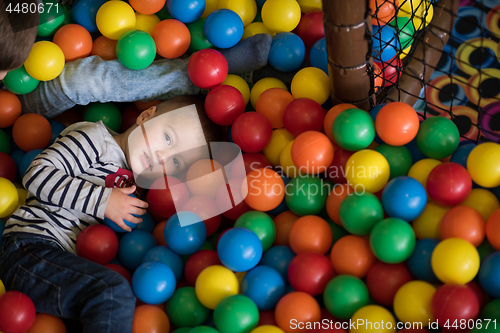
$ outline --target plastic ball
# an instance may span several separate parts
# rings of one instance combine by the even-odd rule
[[[300,292],[291,292],[282,297],[278,303],[275,310],[275,317],[277,325],[287,333],[297,332],[295,331],[290,324],[294,320],[305,325],[308,323],[312,324],[319,321],[321,317],[321,310],[319,305],[314,298],[306,293]]]
[[[257,3],[253,0],[237,0],[239,1],[231,0],[219,0],[218,9],[222,9],[223,8],[231,10],[238,14],[242,20],[244,26],[247,26],[253,22],[257,14]]]
[[[16,120],[12,129],[12,135],[17,146],[27,152],[36,149],[45,149],[51,141],[52,131],[49,121],[43,116],[34,113],[30,113],[21,116]]]
[[[147,304],[136,306],[134,313],[132,328],[133,333],[163,332],[168,332],[170,329],[170,324],[169,319],[163,310],[156,306]]]
[[[295,255],[289,246],[283,245],[275,245],[268,250],[264,252],[262,259],[260,263],[261,266],[268,266],[274,268],[280,275],[285,283],[288,283],[288,268],[289,264]]]
[[[377,62],[373,63],[379,67],[382,75],[383,83],[382,85],[376,83],[376,86],[382,86],[383,88],[391,86],[397,83],[402,74],[403,70],[403,65],[400,59],[401,58],[397,56],[392,59],[383,63]]]
[[[8,217],[16,208],[19,200],[19,196],[15,186],[11,181],[5,178],[0,177],[0,187],[1,191],[0,198],[0,218]]]
[[[146,32],[139,30],[131,30],[122,35],[117,42],[116,51],[118,59],[122,65],[129,69],[136,70],[143,69],[151,65],[155,58],[156,54],[156,46],[152,37]]]
[[[397,16],[391,21],[389,23],[394,29],[398,31],[398,37],[402,50],[404,50],[412,45],[415,37],[415,29],[413,24],[408,17],[401,16]]]
[[[406,176],[412,166],[412,158],[410,153],[408,149],[404,146],[393,146],[383,143],[378,146],[375,150],[381,153],[387,160],[389,164],[390,168],[390,180],[400,176]]]
[[[446,206],[453,206],[463,203],[469,195],[472,188],[472,181],[470,176],[466,169],[459,164],[451,162],[446,162],[435,167],[429,174],[427,181],[427,190],[431,199],[437,203]]]
[[[239,288],[238,280],[234,272],[220,265],[214,265],[208,267],[201,272],[196,280],[195,289],[197,298],[207,308],[214,310],[221,300],[229,296],[238,294]]]
[[[296,2],[298,2],[300,6],[303,13],[308,13],[315,10],[323,10],[322,1],[318,0],[299,0]]]
[[[301,38],[296,34],[289,32],[283,32],[275,35],[272,39],[271,49],[269,53],[269,63],[276,69],[283,72],[290,72],[296,70],[303,62],[305,58],[305,45]]]
[[[284,331],[277,327],[273,325],[259,325],[259,326],[250,332],[251,333],[284,333]]]
[[[272,31],[277,33],[284,32],[289,32],[295,29],[300,21],[301,13],[300,5],[294,0],[268,0],[263,5],[261,14],[262,16],[262,20],[266,27]]]
[[[390,181],[384,188],[382,196],[382,203],[385,210],[389,216],[401,219],[409,222],[417,218],[423,211],[427,202],[427,196],[424,187],[416,180],[410,177],[404,176],[400,176]]]
[[[153,248],[157,246],[156,240],[150,233],[140,230],[133,230],[130,232],[125,234],[119,241],[118,258],[121,264],[126,268],[130,270],[134,270],[141,265],[143,257]]]
[[[101,59],[109,61],[110,60],[118,59],[116,51],[117,40],[112,40],[107,38],[103,36],[100,36],[94,41],[92,50],[90,56],[98,55]]]
[[[320,178],[308,175],[304,176],[301,175],[294,178],[286,185],[285,198],[286,204],[292,212],[300,216],[311,215],[316,215],[322,210],[325,205],[328,193],[328,189]]]
[[[480,306],[478,298],[473,290],[467,286],[455,285],[443,285],[437,289],[432,299],[432,310],[434,319],[439,322],[446,323],[452,323],[456,321],[461,322],[469,320],[475,320],[479,314]]]
[[[310,63],[312,67],[316,67],[322,70],[328,74],[328,59],[326,45],[326,41],[324,37],[316,42],[312,47],[310,51],[309,58]]]
[[[238,145],[243,151],[250,153],[256,153],[262,151],[267,145],[270,142],[272,134],[272,126],[268,119],[262,114],[254,112],[247,112],[237,117],[232,126],[231,133],[234,143]]]
[[[92,52],[93,41],[91,36],[89,32],[83,27],[77,24],[70,24],[62,27],[58,30],[54,36],[53,41],[56,44],[60,47],[64,54],[66,62],[73,61],[80,58],[84,58],[88,56]]]
[[[307,131],[315,131],[320,132],[322,129],[325,117],[324,110],[318,102],[309,98],[297,98],[289,103],[284,112],[283,117],[283,125],[292,135],[296,137],[300,134]]]
[[[96,22],[96,16],[99,9],[107,0],[80,0],[75,2],[71,8],[71,17],[75,24],[78,24],[82,26],[91,33],[97,32],[98,28]]]
[[[246,296],[242,295],[233,295],[224,299],[218,304],[213,313],[215,326],[222,333],[241,333],[249,331],[257,326],[259,318],[258,308],[252,300]]]
[[[256,108],[256,112],[265,115],[271,123],[273,128],[283,128],[284,116],[285,111],[290,103],[294,101],[293,96],[286,90],[279,88],[270,88],[262,93],[259,97],[257,101]]]
[[[29,151],[23,155],[23,156],[20,163],[19,164],[19,174],[22,178],[24,176],[26,172],[29,168],[35,157],[44,151],[41,149],[35,149],[30,151]]]
[[[441,282],[448,284],[466,284],[473,280],[479,270],[480,260],[478,252],[476,248],[472,244],[465,240],[458,238],[450,238],[440,242],[433,251],[431,260],[433,271]]]
[[[398,8],[398,1],[390,1],[370,0],[369,5],[371,11],[372,17],[371,21],[373,25],[385,25],[394,18],[396,12],[396,8]]]
[[[0,177],[6,178],[8,180],[12,182],[14,182],[16,177],[17,172],[16,168],[17,170],[16,164],[12,157],[3,152],[0,152]]]
[[[441,240],[440,229],[441,218],[445,215],[449,208],[441,206],[432,202],[428,202],[422,214],[418,218],[413,221],[413,227],[416,235],[418,239],[431,238]]]
[[[370,237],[370,245],[375,256],[380,260],[384,262],[393,264],[402,262],[408,259],[414,250],[416,243],[416,238],[413,230],[407,222],[398,218],[387,218],[378,223],[372,230]]]
[[[241,77],[237,75],[233,74],[228,74],[226,78],[221,84],[224,85],[228,85],[233,87],[239,90],[239,91],[242,95],[243,96],[245,105],[247,105],[250,99],[250,89],[248,83]]]
[[[347,196],[341,203],[339,211],[339,216],[343,227],[352,234],[355,235],[364,236],[369,235],[374,226],[384,218],[384,212],[380,200],[373,194],[366,192],[364,193],[355,193],[351,196]]]
[[[136,12],[136,23],[135,30],[140,30],[146,32],[150,35],[152,35],[155,27],[155,26],[162,21],[156,15],[152,14],[147,15],[139,13]]]
[[[29,297],[23,293],[16,291],[9,291],[0,296],[0,331],[8,333],[21,333],[27,331],[32,326],[35,321],[36,313],[35,305]]]
[[[421,1],[420,5],[416,6],[414,11],[408,10],[406,8],[402,8],[400,12],[402,16],[403,15],[411,18],[416,31],[420,30],[429,25],[432,20],[434,14],[434,10],[431,1]],[[406,1],[407,3],[410,1]]]
[[[354,313],[362,307],[368,304],[369,298],[368,290],[364,282],[359,278],[349,275],[340,275],[330,280],[325,289],[323,295],[325,306],[332,315],[340,319],[350,319]]]
[[[166,1],[164,0],[149,0],[145,1],[137,0],[130,0],[129,2],[133,9],[139,13],[147,15],[156,13],[161,10],[164,6]]]
[[[177,289],[167,303],[166,310],[168,317],[172,324],[177,327],[189,327],[202,325],[207,319],[209,315],[209,309],[202,305],[196,296],[195,287],[183,287]]]
[[[419,119],[415,110],[410,106],[401,102],[393,102],[385,105],[381,108],[376,117],[375,126],[377,133],[382,140],[389,145],[398,146],[407,144],[415,138],[419,129]]]
[[[413,165],[408,172],[408,176],[413,178],[420,182],[421,185],[427,190],[427,180],[430,173],[434,168],[442,163],[441,161],[433,159],[423,159],[413,164]]]
[[[226,232],[220,239],[217,248],[218,255],[223,265],[235,272],[242,272],[247,271],[257,265],[262,257],[262,243],[258,237],[254,232],[244,228],[235,227]]]
[[[209,15],[206,20],[204,29],[205,35],[211,44],[212,44],[216,47],[224,49],[229,48],[237,44],[242,38],[244,29],[243,22],[239,15],[230,9],[218,9]]]
[[[323,21],[323,11],[318,10],[303,14],[296,30],[297,35],[303,40],[306,47],[310,49],[317,41],[325,36],[325,31]]]
[[[47,41],[39,41],[34,44],[27,59],[24,64],[24,66],[28,74],[35,79],[41,81],[49,81],[59,76],[63,70],[65,63],[65,57],[63,52],[57,44]]]
[[[330,96],[330,84],[328,74],[318,68],[312,67],[306,67],[295,74],[292,80],[291,89],[292,94],[295,99],[302,98],[309,98],[314,100],[321,105],[325,103]]]
[[[9,71],[5,77],[2,82],[7,89],[14,94],[21,95],[29,93],[36,89],[39,83],[39,81],[30,76],[23,65],[15,70]],[[5,108],[4,104],[2,103],[3,108]],[[4,113],[4,110],[0,111],[0,112]],[[7,108],[9,105],[7,103]],[[4,99],[0,97],[2,100]]]
[[[191,40],[190,45],[188,51],[189,53],[193,53],[204,49],[211,48],[212,44],[208,40],[205,35],[204,30],[205,18],[201,18],[191,23],[187,24],[187,27],[189,31],[191,36]]]
[[[324,290],[327,283],[333,278],[334,274],[332,265],[326,256],[319,253],[311,252],[301,252],[292,259],[288,267],[288,279],[293,290],[305,292],[313,296],[320,295]]]
[[[462,205],[473,208],[480,213],[484,220],[487,221],[492,214],[498,209],[500,208],[500,202],[493,193],[488,190],[479,188],[474,188],[476,189],[472,189],[469,195]]]
[[[375,25],[373,27],[373,46],[372,53],[373,57],[381,62],[388,62],[396,56],[400,46],[397,31],[390,26],[386,24],[381,26]]]
[[[211,89],[222,83],[226,79],[228,71],[228,66],[227,61],[221,53],[212,49],[205,49],[194,53],[188,64],[188,73],[189,77],[194,84],[200,88],[205,89]]]
[[[201,248],[206,239],[206,228],[200,217],[193,213],[185,211],[181,211],[169,218],[165,226],[164,233],[165,240],[169,248],[175,252],[184,255],[193,254]]]
[[[169,176],[170,177],[160,178],[153,183],[148,191],[146,199],[152,212],[166,219],[170,218],[176,211],[176,207],[182,207],[188,199],[189,197],[187,186],[177,178]]]
[[[135,296],[143,302],[145,303],[154,305],[166,302],[173,294],[175,290],[176,280],[174,274],[169,266],[160,262],[147,262],[140,265],[135,271],[132,277],[132,286]]]
[[[357,236],[351,235],[347,235],[336,241],[331,250],[330,257],[335,273],[340,274],[347,274],[355,276],[359,278],[364,278],[376,261],[376,259],[370,248],[369,242],[367,239]]]
[[[182,56],[188,49],[191,42],[191,38],[189,30],[185,24],[177,20],[169,19],[162,21],[155,26],[152,36],[156,45],[156,50],[158,54],[167,59],[173,59]],[[189,73],[189,67],[188,69],[188,75]]]
[[[211,90],[206,97],[205,102],[205,110],[209,118],[218,125],[225,126],[231,125],[235,120],[239,116],[244,113],[245,107],[245,102],[243,96],[239,90],[229,85],[220,85]]]
[[[409,269],[412,274],[416,279],[426,281],[432,283],[437,283],[438,280],[434,273],[432,269],[431,259],[433,251],[438,244],[440,240],[429,238],[418,240],[414,251],[408,260],[407,265]]]
[[[257,266],[248,272],[243,279],[241,286],[241,292],[252,300],[256,305],[259,310],[269,310],[274,309],[279,300],[285,295],[285,283],[279,272],[274,268],[267,266]]]
[[[35,320],[33,324],[27,332],[28,333],[41,333],[45,332],[58,333],[66,333],[67,331],[66,327],[63,321],[59,318],[55,316],[49,314],[43,313],[38,313],[35,318]]]
[[[487,293],[495,298],[500,298],[500,284],[498,278],[500,274],[500,252],[494,252],[485,258],[481,264],[479,271],[478,278],[479,276],[479,282],[481,286]]]
[[[270,30],[261,22],[254,22],[245,27],[244,32],[242,38],[242,40],[243,40],[258,34],[266,33],[270,35],[270,36],[274,36],[276,34]]]
[[[412,322],[419,323],[424,327],[428,325],[430,321],[433,321],[432,306],[431,307],[433,297],[436,292],[436,288],[429,283],[422,281],[411,281],[402,286],[395,295],[394,302],[394,311],[398,319],[404,322]]]
[[[355,333],[370,333],[376,330],[380,332],[385,332],[389,333],[395,332],[396,322],[395,318],[390,311],[383,307],[378,305],[368,305],[361,308],[353,314],[352,321],[359,323],[365,323],[365,325],[357,325],[353,328],[350,329],[350,332]]]
[[[285,191],[283,179],[273,170],[266,168],[252,170],[247,176],[243,183],[242,192],[244,199],[248,206],[256,210],[267,211],[274,209],[281,203],[285,195]]]
[[[136,22],[136,18],[134,10],[128,3],[121,1],[110,1],[103,4],[99,9],[96,16],[96,24],[101,34],[110,39],[117,40],[125,33],[135,28]]]
[[[375,136],[375,127],[372,119],[368,113],[359,109],[347,109],[339,114],[333,123],[332,129],[334,141],[342,148],[351,151],[355,151],[367,148],[372,142]]]
[[[354,108],[355,110],[356,106],[346,103],[341,103],[343,104],[338,104],[332,107],[327,113],[324,118],[323,126],[323,130],[328,137],[329,137],[331,141],[335,143],[335,139],[333,138],[333,134],[332,129],[334,121],[335,121],[339,114],[348,109]]]
[[[53,7],[53,3],[47,1],[43,1],[43,8],[38,7],[37,11],[40,15],[40,20],[37,32],[37,36],[42,37],[48,37],[53,36],[56,31],[64,24],[65,19],[64,15],[60,15],[59,7]]]
[[[353,188],[354,190],[358,191],[358,187],[361,187],[361,189],[371,193],[375,193],[381,190],[388,182],[390,174],[390,168],[388,163],[384,156],[378,152],[366,149],[354,153],[348,160],[346,166],[346,178],[348,182]]]
[[[475,209],[464,206],[456,206],[449,210],[444,216],[441,221],[440,227],[440,231],[442,239],[453,238],[461,238],[467,240],[476,247],[477,247],[484,241],[486,225],[483,218]]]
[[[394,303],[394,298],[398,290],[404,285],[412,280],[412,276],[404,263],[398,264],[388,264],[381,262],[377,262],[370,269],[366,278],[366,284],[369,291],[370,295],[374,301],[381,305],[390,306]]]
[[[0,128],[4,128],[12,126],[15,122],[21,115],[21,103],[18,97],[14,93],[4,90],[0,90]]]
[[[332,144],[328,137],[320,132],[312,131],[306,131],[297,136],[293,142],[291,152],[292,161],[299,170],[299,172],[313,175],[324,172],[331,165],[334,155],[334,149]]]
[[[52,131],[51,141],[50,141],[49,145],[52,145],[56,140],[60,134],[66,127],[66,126],[59,122],[54,120],[51,120],[49,121]]]
[[[436,159],[441,159],[450,156],[458,148],[460,137],[459,131],[456,125],[451,120],[444,117],[431,117],[422,122],[416,138],[419,149],[428,157]]]
[[[116,256],[118,252],[119,243],[116,235],[109,227],[102,225],[91,225],[83,230],[78,237],[76,245],[76,251],[79,256],[102,265],[110,263]]]
[[[486,225],[486,235],[490,244],[496,249],[499,250],[500,248],[500,233],[498,232],[500,229],[500,209],[497,209],[488,219]]]
[[[176,279],[176,281],[180,280],[183,275],[184,268],[184,264],[181,257],[165,246],[158,246],[153,248],[149,251],[145,255],[142,260],[143,263],[150,262],[160,262],[170,267]]]
[[[271,217],[265,213],[256,211],[251,211],[243,214],[238,218],[233,227],[245,228],[255,233],[258,237],[262,243],[263,251],[265,251],[271,247],[275,240],[276,234],[276,228]]]
[[[254,109],[256,108],[257,102],[261,94],[265,91],[272,88],[280,88],[285,90],[288,91],[287,87],[283,82],[276,78],[270,77],[266,77],[256,82],[251,89],[250,98],[251,103]]]
[[[84,116],[84,121],[95,122],[102,121],[107,127],[116,132],[118,132],[121,126],[121,114],[117,106],[112,103],[92,103],[86,110]]]
[[[296,254],[303,252],[311,251],[326,254],[331,247],[333,239],[332,230],[326,221],[320,217],[312,215],[308,215],[297,219],[290,230],[289,237],[290,246]]]
[[[210,250],[201,250],[191,255],[186,262],[184,270],[184,274],[189,285],[194,286],[197,278],[202,271],[206,268],[213,265],[222,265],[218,257],[217,252]]]
[[[482,187],[489,188],[500,186],[500,147],[499,143],[488,142],[480,144],[471,151],[467,159],[467,169],[473,181]]]

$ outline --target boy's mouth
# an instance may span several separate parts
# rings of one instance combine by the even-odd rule
[[[151,171],[152,171],[153,166],[152,165],[151,160],[148,155],[144,152],[143,153],[142,158],[143,166]]]

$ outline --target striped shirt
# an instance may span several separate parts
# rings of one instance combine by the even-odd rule
[[[128,187],[133,185],[133,173],[129,170],[124,152],[112,136],[112,133],[101,121],[97,123],[82,122],[71,125],[62,132],[54,143],[34,159],[23,178],[23,184],[29,193],[25,203],[12,214],[5,226],[4,236],[13,233],[25,233],[34,234],[51,239],[58,243],[63,249],[76,254],[76,241],[79,234],[84,228],[94,224],[102,223],[106,206],[113,187]]]

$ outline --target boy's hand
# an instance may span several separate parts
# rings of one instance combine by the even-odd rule
[[[129,222],[138,224],[142,222],[142,218],[135,217],[131,214],[144,215],[148,206],[146,202],[128,195],[134,193],[136,186],[126,188],[114,188],[111,193],[110,197],[105,210],[105,217],[114,222],[124,230],[129,231],[133,230],[128,226],[127,226],[123,220],[127,220]]]

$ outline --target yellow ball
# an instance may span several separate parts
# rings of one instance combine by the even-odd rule
[[[248,83],[241,77],[237,75],[233,74],[228,74],[226,78],[223,82],[222,85],[227,85],[232,86],[240,91],[240,92],[243,96],[245,103],[247,105],[250,99],[250,89]]]
[[[214,310],[221,300],[229,296],[238,294],[239,290],[239,285],[237,277],[234,272],[220,265],[214,265],[208,267],[201,272],[195,282],[195,292],[200,302],[207,308]]]
[[[422,8],[425,4],[424,5],[423,0],[402,0],[400,4],[399,11],[398,15],[401,16],[411,15],[411,13],[416,13],[422,10]]]
[[[476,248],[468,241],[458,238],[449,238],[442,241],[437,245],[432,254],[431,261],[432,269],[439,280],[446,284],[466,284],[473,280],[478,273],[480,262],[480,257]]]
[[[18,193],[18,197],[19,197],[16,209],[25,204],[25,203],[28,193],[24,188],[16,188],[16,189]]]
[[[271,325],[262,325],[264,326],[260,326],[252,330],[250,333],[285,333],[283,330],[275,326]]]
[[[412,225],[417,239],[433,238],[434,239],[441,240],[440,227],[441,221],[444,216],[449,210],[451,208],[443,207],[438,205],[433,202],[428,202],[422,213],[418,218],[413,221]]]
[[[323,9],[321,0],[297,0],[301,8],[302,13],[306,13],[317,10],[321,10]]]
[[[245,27],[242,39],[243,40],[249,37],[251,37],[258,34],[266,33],[274,37],[275,33],[271,31],[261,22],[254,22]]]
[[[101,34],[110,39],[117,40],[125,33],[131,30],[134,30],[136,25],[136,16],[132,7],[128,4],[122,1],[110,1],[103,4],[98,11],[96,17],[96,24]]]
[[[327,74],[321,69],[314,67],[306,67],[295,74],[292,80],[291,87],[291,93],[295,99],[302,98],[310,98],[322,105],[328,100],[331,92],[329,78]]]
[[[357,325],[352,326],[349,331],[351,333],[391,333],[396,332],[396,322],[394,317],[388,310],[381,306],[377,305],[368,305],[363,307],[362,307],[355,312],[351,319],[351,322],[355,322]]]
[[[57,44],[47,41],[39,41],[33,45],[28,57],[24,64],[26,70],[30,76],[40,81],[49,81],[54,79],[60,75],[64,68],[65,64],[65,60],[64,53]]]
[[[220,0],[206,0],[206,4],[204,12],[202,15],[203,18],[207,18],[212,12],[218,9],[219,1]]]
[[[362,191],[364,190],[370,193],[375,193],[381,190],[388,182],[390,174],[389,164],[384,156],[378,152],[373,150],[366,149],[354,153],[348,160],[346,164],[346,178],[348,182],[353,188],[356,191]]]
[[[411,281],[402,286],[397,292],[394,298],[393,308],[398,319],[403,322],[415,322],[422,323],[422,327],[428,326],[429,321],[434,321],[432,313],[432,298],[436,292],[436,288],[428,282],[420,281]]]
[[[3,282],[0,280],[0,296],[6,292]]]
[[[425,26],[429,25],[432,20],[434,13],[433,6],[431,2],[427,0],[423,1],[419,0],[415,0],[411,1],[404,1],[400,8],[399,16],[405,16],[411,19],[413,24],[416,31],[423,29]]]
[[[480,144],[471,151],[467,160],[467,169],[473,181],[482,187],[489,188],[500,186],[500,144],[491,142],[489,142]]]
[[[16,209],[19,198],[18,192],[14,184],[9,180],[0,176],[0,219],[8,216]]]
[[[264,148],[263,153],[268,159],[274,167],[280,166],[280,155],[283,150],[290,142],[294,140],[294,137],[286,129],[282,128],[281,129],[277,129],[273,131],[271,139],[268,145]]]
[[[271,88],[280,88],[284,89],[288,91],[287,87],[286,86],[283,82],[278,79],[272,77],[268,77],[262,79],[255,83],[251,90],[250,99],[252,105],[254,109],[255,109],[257,101],[261,94],[265,91]]]
[[[148,15],[139,13],[135,13],[136,17],[136,24],[135,29],[147,32],[150,35],[152,35],[153,31],[157,24],[161,21],[159,17],[154,14]]]
[[[235,12],[239,15],[242,20],[245,27],[254,21],[257,14],[257,4],[255,0],[219,0],[218,9],[229,9]]]
[[[430,173],[434,168],[442,163],[441,161],[434,159],[427,158],[416,162],[410,169],[408,173],[408,176],[413,178],[420,182],[426,190],[426,185],[427,179]]]
[[[277,33],[284,32],[289,32],[296,28],[300,21],[301,17],[301,10],[300,6],[296,0],[267,0],[264,4],[261,12],[262,20],[266,27],[272,31]]]
[[[292,160],[291,153],[291,149],[293,142],[294,141],[290,141],[284,148],[281,153],[280,156],[280,165],[283,171],[289,178],[293,178],[297,176],[299,173],[299,171],[295,165]]]
[[[411,50],[412,46],[412,44],[411,44],[407,47],[402,51],[401,50],[400,56],[401,61],[403,59],[408,55]]]
[[[472,189],[469,195],[465,201],[461,205],[467,206],[475,209],[481,214],[485,221],[492,215],[494,211],[500,208],[500,202],[494,194],[488,190],[484,189],[476,188],[477,189]]]

